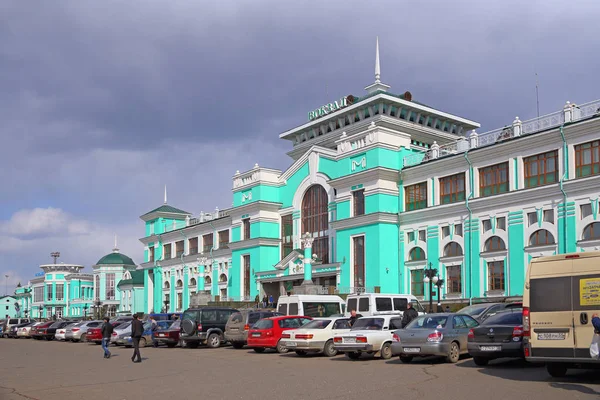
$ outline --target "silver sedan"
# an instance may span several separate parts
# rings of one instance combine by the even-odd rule
[[[399,356],[402,362],[408,363],[416,356],[444,356],[449,363],[457,363],[461,354],[468,354],[467,345],[469,330],[478,326],[477,321],[468,315],[445,313],[423,315],[416,318],[403,329],[397,330],[393,333],[392,354]]]

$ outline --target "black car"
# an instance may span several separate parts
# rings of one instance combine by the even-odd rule
[[[182,347],[198,347],[199,344],[204,344],[212,348],[216,348],[225,342],[224,334],[227,322],[231,314],[238,312],[236,309],[224,307],[208,307],[204,308],[192,308],[185,311],[182,316],[180,336]]]
[[[494,359],[511,357],[520,358],[524,358],[523,347],[523,343],[522,308],[511,308],[488,318],[479,326],[470,330],[468,338],[467,348],[476,365],[481,366],[487,365],[489,361]]]
[[[510,309],[515,308],[522,309],[522,302],[511,302],[509,303],[483,303],[471,305],[464,308],[459,311],[462,314],[466,314],[477,320],[480,324],[481,323],[492,316],[498,313]]]
[[[45,331],[43,335],[43,337],[47,340],[53,340],[57,330],[58,329],[62,328],[72,323],[73,322],[67,321],[57,321],[48,327]]]

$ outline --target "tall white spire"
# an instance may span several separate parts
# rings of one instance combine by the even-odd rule
[[[375,72],[375,83],[380,83],[380,63],[379,52],[379,48],[378,35],[376,38],[376,53]]]
[[[376,41],[376,49],[375,72],[375,82],[364,89],[370,94],[375,92],[380,91],[386,92],[391,86],[381,83],[380,77],[381,73],[380,68],[379,42],[377,36]]]
[[[117,236],[115,233],[114,238],[114,246],[113,251],[114,253],[118,253],[119,251],[117,243]]]
[[[167,187],[165,184],[164,191],[164,204],[167,204]]]

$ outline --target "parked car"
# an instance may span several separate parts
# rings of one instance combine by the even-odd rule
[[[149,319],[149,316],[153,318],[157,321],[173,321],[181,318],[181,313],[155,313],[153,314],[145,315],[143,319],[145,321]]]
[[[402,362],[409,363],[416,356],[445,356],[447,362],[454,363],[458,362],[461,354],[468,354],[467,339],[470,329],[478,327],[478,321],[467,315],[447,313],[438,313],[421,316],[410,322],[405,328],[393,332],[393,343],[391,349],[393,355],[398,355]]]
[[[66,332],[68,328],[73,326],[79,322],[68,321],[67,325],[63,326],[62,328],[58,328],[56,331],[55,336],[55,340],[59,340],[64,341],[65,339]]]
[[[13,325],[11,326],[7,332],[5,337],[10,338],[15,338],[19,337],[17,335],[18,329],[27,325],[29,324],[27,323],[21,323],[23,324]]]
[[[32,322],[23,326],[19,327],[17,330],[17,337],[20,338],[31,338],[30,333],[31,329],[35,326],[39,324],[41,324],[41,322]]]
[[[46,339],[47,340],[51,340],[49,339],[48,338],[47,331],[50,326],[55,322],[53,321],[47,321],[49,322],[44,322],[35,326],[32,327],[30,331],[30,335],[33,339],[38,340]]]
[[[242,348],[247,344],[248,332],[253,325],[261,319],[276,316],[283,315],[283,314],[269,310],[253,309],[246,309],[232,314],[228,320],[225,329],[225,340],[230,342],[234,348],[238,349]]]
[[[33,322],[34,321],[28,318],[10,318],[5,320],[3,327],[3,335],[8,338],[12,327],[18,325],[27,324],[31,322]]]
[[[86,342],[87,332],[88,328],[95,327],[99,327],[104,321],[83,321],[74,325],[68,326],[65,335],[65,340],[70,340],[74,342],[80,342],[78,341]]]
[[[287,331],[297,329],[311,321],[312,317],[298,316],[277,316],[259,320],[249,331],[247,341],[247,345],[252,348],[255,352],[260,353],[264,352],[268,348],[274,349],[279,353],[288,353],[288,348],[284,346],[280,339],[282,338],[283,331]]]
[[[155,333],[155,337],[159,344],[164,344],[168,346],[166,347],[173,348],[178,344],[180,340],[180,336],[181,320],[174,320],[172,325],[165,329],[160,330]]]
[[[320,352],[329,357],[335,356],[338,352],[334,346],[333,340],[335,336],[348,332],[351,328],[349,318],[317,318],[298,329],[283,332],[281,338],[282,345],[286,347],[288,350],[295,351],[297,355],[303,356],[310,352]]]
[[[468,352],[473,358],[476,365],[483,366],[487,365],[490,360],[507,357],[524,358],[523,343],[522,308],[512,308],[496,314],[488,318],[478,327],[470,329],[468,336]]]
[[[46,340],[53,340],[55,337],[56,332],[58,329],[63,327],[69,325],[70,321],[56,321],[47,328],[45,332],[44,337]]]
[[[350,331],[334,337],[334,349],[345,354],[349,359],[359,359],[362,353],[379,355],[382,359],[389,359],[392,355],[390,347],[392,342],[392,331],[395,329],[400,329],[402,317],[399,315],[380,315],[382,316],[364,317],[357,319]]]
[[[144,329],[142,336],[140,340],[140,347],[144,347],[153,342],[153,336],[152,325],[150,321],[146,321],[143,325]],[[157,321],[158,329],[164,329],[169,327],[174,321],[162,320],[164,321]],[[133,347],[133,342],[130,331],[129,333],[125,338],[125,347]]]
[[[131,332],[131,321],[122,324],[115,328],[111,336],[110,343],[118,346],[125,345],[127,336],[130,336]]]
[[[459,310],[459,314],[468,315],[475,319],[480,323],[492,316],[507,309],[516,308],[522,308],[522,302],[513,302],[509,303],[484,303],[472,305]]]
[[[86,341],[92,343],[99,345],[102,343],[102,334],[101,329],[101,325],[97,327],[91,327],[87,329],[86,334]]]
[[[342,298],[336,295],[285,295],[278,298],[277,310],[280,314],[285,315],[296,316],[300,315],[313,317],[328,317],[334,314],[344,313],[346,303]]]
[[[212,348],[219,348],[225,341],[224,333],[227,322],[231,314],[238,312],[236,309],[223,307],[207,307],[205,308],[192,308],[185,311],[182,316],[181,321],[181,328],[180,335],[182,346],[189,347],[198,347],[199,344],[204,344]]]

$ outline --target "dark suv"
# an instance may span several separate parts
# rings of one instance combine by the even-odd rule
[[[227,323],[225,330],[225,339],[231,343],[234,348],[239,349],[243,348],[243,346],[247,344],[248,331],[260,319],[283,315],[280,313],[267,310],[247,309],[232,314]]]
[[[180,337],[182,347],[198,347],[199,344],[205,344],[211,348],[217,348],[225,341],[224,334],[226,325],[228,320],[231,315],[239,311],[233,308],[217,307],[207,307],[205,308],[195,308],[186,310],[182,315]]]

